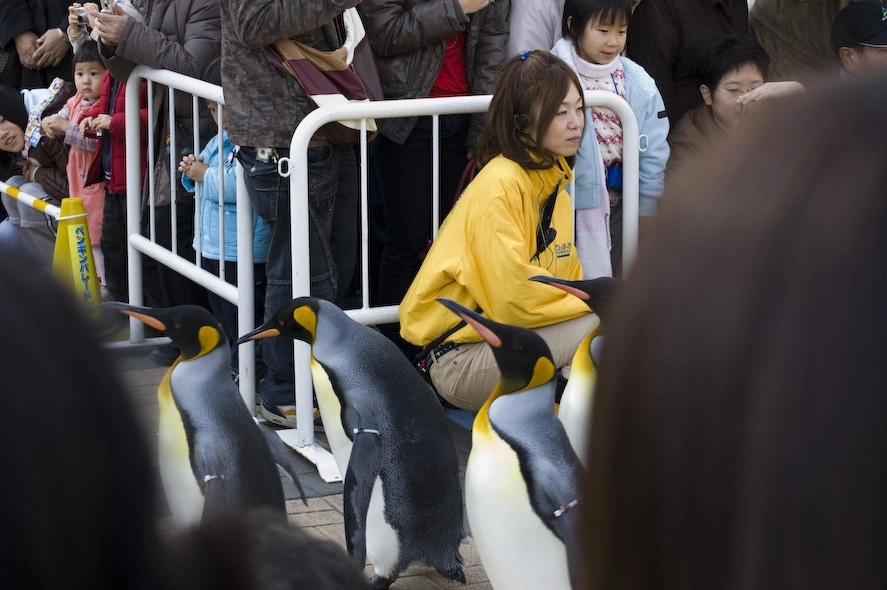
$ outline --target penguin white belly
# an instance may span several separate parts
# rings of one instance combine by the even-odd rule
[[[160,402],[158,445],[159,469],[165,496],[175,522],[181,528],[196,526],[200,524],[204,503],[204,495],[197,481],[190,462],[189,448],[182,420],[171,399],[165,399]]]
[[[583,466],[587,466],[587,452],[591,421],[592,404],[596,382],[597,373],[591,354],[591,344],[595,337],[597,331],[592,331],[580,344],[572,360],[572,370],[561,399],[557,415],[563,425],[571,445],[573,449]]]
[[[517,455],[504,441],[494,436],[475,436],[467,466],[465,478],[466,508],[473,539],[491,585],[498,590],[536,590],[543,588],[550,590],[570,590],[565,544],[543,524],[530,505],[527,486],[521,474]]]
[[[311,362],[312,377],[325,434],[335,459],[341,476],[345,476],[352,449],[352,442],[345,432],[342,422],[341,404],[323,367],[312,357]]]
[[[367,513],[366,547],[367,557],[374,564],[376,574],[383,577],[390,577],[399,561],[400,557],[400,542],[397,533],[388,523],[384,517],[385,502],[381,477],[376,477]]]
[[[374,564],[376,574],[385,577],[394,570],[399,561],[400,543],[396,532],[384,519],[384,509],[385,505],[381,478],[377,477],[372,491],[366,519],[366,557]],[[313,382],[325,433],[341,475],[345,476],[350,458],[353,444],[345,432],[341,418],[341,404],[323,367],[312,358],[311,363]]]
[[[587,466],[586,458],[591,421],[591,414],[594,388],[596,379],[594,375],[577,375],[574,370],[562,396],[558,413],[558,417],[562,423],[572,447],[583,466]]]

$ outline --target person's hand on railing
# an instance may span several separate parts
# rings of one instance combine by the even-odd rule
[[[203,158],[199,156],[195,157],[193,153],[184,157],[179,164],[178,169],[181,173],[187,176],[197,182],[203,182],[208,166],[203,163]]]

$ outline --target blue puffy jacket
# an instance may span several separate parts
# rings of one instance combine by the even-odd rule
[[[204,161],[209,167],[205,174],[203,182],[197,183],[200,189],[198,202],[199,224],[195,215],[195,237],[193,245],[196,251],[200,238],[200,251],[204,258],[220,260],[219,221],[219,168],[218,135],[212,138],[200,154]],[[234,148],[225,130],[223,135],[224,183],[224,261],[237,261],[236,182],[234,163]],[[266,263],[271,236],[270,226],[254,213],[253,217],[254,231],[254,263]],[[183,173],[182,184],[190,192],[195,192],[195,181]]]

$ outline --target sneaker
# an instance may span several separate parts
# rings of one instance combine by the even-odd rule
[[[168,366],[172,365],[180,355],[180,350],[172,342],[153,350],[150,354],[151,358],[158,362]]]
[[[266,420],[274,424],[288,428],[296,428],[296,409],[294,405],[286,405],[266,404],[263,399],[261,404],[260,413]],[[314,432],[323,432],[323,427],[318,408],[313,408],[314,424]]]

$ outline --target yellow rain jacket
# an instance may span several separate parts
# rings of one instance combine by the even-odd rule
[[[573,175],[564,158],[547,170],[528,170],[499,154],[482,168],[443,223],[427,256],[399,308],[402,337],[411,343],[424,347],[458,324],[461,319],[435,300],[439,297],[450,298],[472,309],[481,308],[484,315],[498,322],[530,328],[536,328],[566,321],[590,312],[585,302],[552,286],[529,281],[530,276],[547,275],[576,280],[582,280],[582,270],[573,241],[572,209],[569,195],[565,189]],[[538,231],[543,223],[543,207],[557,188],[557,199],[549,226],[557,231],[553,241],[535,258]],[[478,342],[483,340],[473,328],[466,326],[447,338],[447,342]]]

